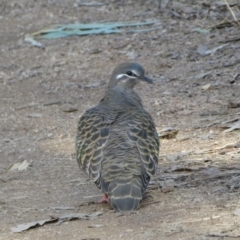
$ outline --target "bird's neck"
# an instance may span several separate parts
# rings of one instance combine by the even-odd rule
[[[126,107],[133,108],[142,108],[142,105],[141,100],[137,93],[132,89],[126,89],[115,87],[111,89],[109,89],[107,90],[104,97],[101,102],[107,103],[108,107],[111,108],[117,109],[120,108],[128,108]]]

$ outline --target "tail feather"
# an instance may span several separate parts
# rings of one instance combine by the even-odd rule
[[[118,212],[130,212],[138,209],[140,205],[141,201],[143,197],[143,191],[140,182],[135,179],[131,179],[130,182],[126,182],[126,180],[124,184],[122,180],[120,184],[118,180],[116,180],[109,185],[109,193],[110,203],[113,208]]]

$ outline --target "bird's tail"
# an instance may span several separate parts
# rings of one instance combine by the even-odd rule
[[[117,179],[109,184],[109,197],[111,206],[118,212],[130,212],[138,209],[140,205],[141,201],[143,197],[143,193],[141,181],[142,180],[135,178],[131,179]]]

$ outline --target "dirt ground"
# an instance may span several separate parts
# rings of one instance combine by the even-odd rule
[[[240,69],[240,37],[238,24],[231,25],[227,19],[233,19],[228,8],[215,1],[159,1],[149,0],[101,1],[101,6],[81,6],[82,1],[60,0],[44,0],[38,1],[16,0],[0,0],[0,124],[0,239],[86,239],[213,239],[240,239]],[[103,95],[112,70],[119,64],[127,61],[135,61],[143,65],[149,76],[155,80],[153,85],[141,83],[136,89],[143,101],[145,107],[152,115],[161,136],[161,149],[159,159],[158,172],[149,186],[148,197],[137,212],[127,215],[116,214],[107,204],[92,204],[100,192],[79,169],[74,154],[74,144],[78,118],[88,108],[96,105]],[[102,35],[64,38],[55,40],[39,40],[45,47],[35,47],[24,41],[24,36],[56,23],[92,22],[141,21],[152,19],[159,21],[155,29],[144,33]],[[11,228],[20,224],[57,217],[65,214],[80,213],[90,214],[97,212],[103,213],[94,219],[69,221],[58,224],[53,223],[19,233],[12,233]],[[25,161],[30,165],[24,170],[10,170],[11,165]],[[211,31],[204,33],[209,26]],[[231,8],[237,13],[235,5]],[[171,129],[170,133],[166,132],[166,128]]]

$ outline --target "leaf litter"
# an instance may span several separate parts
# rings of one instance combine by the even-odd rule
[[[11,230],[11,231],[15,233],[19,233],[30,229],[42,226],[46,224],[56,223],[56,225],[60,225],[62,223],[66,221],[79,220],[81,219],[88,220],[94,219],[103,214],[103,212],[93,212],[95,213],[87,214],[82,213],[72,214],[66,214],[62,215],[59,217],[55,217],[47,219],[31,222],[17,225],[16,227],[12,227]]]
[[[232,123],[227,126],[228,129],[224,130],[223,133],[231,132],[232,131],[236,130],[240,130],[240,119],[238,119],[238,121]]]
[[[30,163],[25,160],[21,161],[23,162],[18,162],[10,166],[8,170],[7,170],[8,172],[16,170],[21,171],[27,169],[29,167]]]
[[[156,181],[158,184],[157,188],[162,187],[162,192],[171,190],[175,190],[175,188],[183,188],[183,186],[188,187],[199,185],[210,184],[215,181],[220,183],[221,181],[227,183],[227,185],[231,190],[239,187],[239,180],[235,182],[231,181],[237,178],[239,179],[238,173],[226,168],[225,169],[219,168],[219,163],[217,157],[215,160],[215,154],[218,154],[218,150],[209,143],[211,150],[205,151],[207,150],[197,150],[189,153],[189,156],[192,157],[191,162],[186,161],[184,164],[185,159],[174,164],[174,161],[168,164],[173,166],[169,171],[164,171],[162,175],[160,180]],[[201,89],[201,85],[205,86],[209,82],[204,82],[204,79],[209,78],[211,80],[216,78],[213,73],[216,66],[211,66],[209,68],[205,68],[205,70],[203,65],[202,69],[207,73],[198,76],[195,72],[191,75],[200,77],[198,78],[203,80],[202,82],[199,81],[201,84],[195,86],[200,86],[198,90]],[[167,145],[175,145],[174,152],[178,146],[175,140],[177,140],[176,136],[173,135],[166,132],[166,138],[168,142]],[[220,90],[216,87],[216,91],[199,91],[199,94],[207,94],[211,95],[211,98],[215,97],[216,92]],[[210,85],[206,87],[206,90],[211,90],[211,88],[216,86],[216,84],[210,81]],[[227,119],[223,116],[216,121],[218,125],[223,121]],[[185,145],[192,144],[192,142],[190,143],[192,136],[191,134],[190,140],[182,144],[182,147],[185,143]],[[218,138],[216,145],[223,144],[220,138]],[[233,163],[231,158],[227,158],[228,163],[231,164]],[[209,60],[211,53],[207,56],[202,58]],[[30,115],[30,118],[34,117],[37,121],[37,115]],[[207,44],[211,50],[216,45],[209,45]],[[217,57],[221,57],[227,61],[227,56],[218,56]],[[199,42],[193,47],[195,51],[199,43]],[[209,117],[208,123],[214,124]],[[202,25],[202,29],[208,29],[206,26]],[[173,126],[181,130],[177,124]],[[174,153],[170,150],[166,155]],[[226,52],[231,50],[231,48],[227,48]],[[192,147],[198,147],[198,142],[195,142],[197,145]],[[195,164],[199,164],[200,167],[196,166],[194,169]],[[218,54],[213,53],[212,57],[216,57],[214,56]],[[207,156],[204,154],[208,154],[211,153],[211,156]],[[232,69],[233,73],[231,76],[234,76],[234,69]],[[195,109],[190,113],[193,114],[196,109]],[[212,27],[211,32],[214,32],[214,29]],[[214,61],[209,61],[210,65]],[[225,141],[230,141],[227,137]],[[194,196],[195,192],[191,189],[193,191],[192,195]],[[224,78],[219,77],[220,81]],[[222,55],[221,51],[216,53],[218,53]],[[175,12],[179,14],[179,10]],[[184,14],[188,14],[185,10]],[[225,27],[227,27],[227,23],[226,21]],[[173,140],[169,140],[172,136]],[[175,156],[178,157],[178,152]],[[181,186],[181,183],[186,184]],[[198,211],[199,213],[204,212],[202,211]],[[239,121],[239,116],[238,118],[236,121]],[[225,148],[229,149],[231,146]],[[235,168],[236,171],[240,169]],[[160,184],[162,180],[164,183]],[[235,98],[238,96],[236,93]],[[228,96],[225,96],[226,100]],[[202,140],[200,144],[204,142]],[[165,146],[163,143],[163,149]],[[180,160],[177,157],[176,160]],[[216,58],[213,59],[215,62]],[[221,179],[225,178],[224,181]],[[212,100],[210,98],[210,103]],[[229,184],[229,179],[231,180]],[[229,196],[227,193],[225,195]],[[239,214],[237,212],[236,216]],[[220,233],[224,235],[221,231]],[[201,55],[198,57],[201,58]],[[163,142],[165,137],[161,137],[164,139]],[[203,140],[207,141],[208,139]],[[166,75],[168,77],[167,72]],[[211,77],[207,76],[211,75]],[[169,194],[171,195],[175,193]],[[231,205],[231,201],[229,204]],[[207,71],[212,70],[209,72]],[[78,109],[81,110],[81,108]],[[232,122],[229,123],[232,124]],[[226,162],[223,163],[226,164]]]

